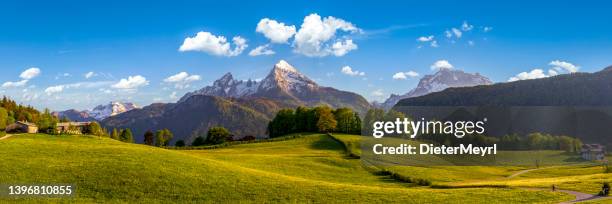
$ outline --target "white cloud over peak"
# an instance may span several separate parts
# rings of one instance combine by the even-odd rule
[[[262,45],[257,47],[254,49],[250,51],[248,55],[251,56],[268,55],[272,55],[276,53],[273,50],[269,49],[269,45],[267,43],[266,45]]]
[[[351,76],[365,76],[365,73],[363,72],[357,71],[359,70],[354,70],[349,66],[345,66],[341,68],[341,72],[344,74]]]
[[[522,72],[518,74],[514,77],[512,77],[507,81],[511,82],[521,80],[536,79],[549,77],[550,76],[546,75],[542,69],[533,69],[532,71],[528,72]]]
[[[339,31],[353,33],[361,31],[351,23],[341,19],[330,16],[323,18],[317,14],[313,13],[305,17],[301,26],[295,35],[293,43],[294,52],[302,54],[311,57],[320,57],[327,56],[332,54],[336,56],[343,56],[349,51],[357,49],[357,45],[353,43],[353,41],[346,36],[343,41],[341,40],[336,40],[336,35]]]
[[[439,60],[435,62],[429,67],[433,70],[448,69],[452,69],[454,68],[452,64],[451,64],[446,60]]]
[[[35,67],[33,67],[24,71],[20,74],[20,78],[27,80],[29,80],[39,75],[40,75],[41,72],[39,68]]]
[[[573,73],[578,71],[580,67],[566,61],[554,60],[549,63],[549,65],[554,66],[553,68],[558,71],[562,71],[563,70],[570,73]]]
[[[181,89],[189,87],[189,83],[196,81],[201,80],[201,76],[199,75],[190,75],[186,72],[181,72],[174,75],[170,76],[163,80],[164,82],[174,84],[175,88]]]
[[[290,26],[280,22],[266,18],[259,20],[255,31],[261,33],[273,43],[287,43],[290,38],[296,33],[296,27],[293,25]]]
[[[183,52],[190,51],[198,51],[207,53],[212,55],[219,56],[228,56],[226,57],[236,56],[242,53],[248,46],[245,39],[239,36],[233,37],[232,40],[234,47],[232,50],[231,44],[226,37],[222,36],[216,36],[209,32],[200,31],[193,37],[186,37],[182,45],[180,46],[179,51]]]
[[[522,72],[513,77],[509,78],[509,82],[521,80],[536,79],[550,77],[555,76],[561,74],[574,73],[578,71],[580,67],[569,62],[557,60],[554,60],[547,64],[553,67],[546,72],[542,69],[536,68],[529,72]]]
[[[374,90],[371,94],[371,95],[376,97],[380,97],[384,96],[384,93],[382,89],[376,89],[378,90]]]
[[[392,78],[396,80],[404,80],[410,77],[413,78],[413,77],[417,77],[420,75],[417,72],[413,71],[409,71],[407,72],[398,72],[393,75]]]
[[[149,81],[146,80],[146,78],[140,75],[135,75],[137,76],[129,76],[127,79],[123,78],[118,82],[110,86],[113,88],[120,89],[135,89],[139,87],[145,86],[149,84]]]

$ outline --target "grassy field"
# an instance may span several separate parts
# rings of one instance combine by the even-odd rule
[[[548,166],[509,178],[512,175],[524,170],[535,168],[536,167],[490,166],[426,166],[422,167],[412,166],[394,166],[384,167],[393,172],[413,178],[417,178],[430,180],[436,186],[450,188],[455,188],[489,186],[526,187],[524,188],[550,188],[553,184],[563,189],[595,194],[600,191],[603,182],[612,182],[612,174],[605,174],[602,166],[595,163],[576,163],[573,156],[560,151],[541,151],[536,154],[545,157],[547,162],[558,164],[566,164],[557,166]],[[363,138],[362,136],[341,134],[333,134],[334,137],[346,144],[354,149],[348,151],[356,152],[360,152],[359,145],[359,141]],[[529,159],[529,151],[522,151],[509,156],[504,160]],[[517,157],[512,159],[510,156]]]
[[[69,198],[18,198],[0,197],[0,202],[13,201],[40,202],[132,202],[160,203],[181,202],[325,202],[345,202],[460,203],[554,203],[573,199],[572,195],[542,191],[523,190],[518,188],[475,188],[437,189],[398,182],[386,176],[379,176],[364,168],[360,161],[347,156],[343,145],[330,137],[322,134],[311,134],[294,139],[275,142],[243,144],[208,150],[171,150],[141,145],[124,143],[105,138],[82,136],[54,136],[29,134],[16,136],[0,142],[0,184],[40,184],[69,183],[77,186],[77,196]],[[461,174],[460,169],[445,169],[435,174],[444,172]],[[515,170],[502,170],[498,174],[502,177]],[[488,172],[494,172],[499,170],[482,170]],[[527,178],[519,177],[517,182]]]

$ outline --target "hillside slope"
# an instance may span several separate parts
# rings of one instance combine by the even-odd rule
[[[76,196],[71,198],[55,198],[48,200],[43,198],[13,199],[5,197],[0,198],[0,203],[17,200],[35,202],[136,202],[140,203],[211,202],[345,202],[368,202],[437,203],[453,200],[472,203],[478,203],[484,200],[493,200],[504,203],[533,202],[552,202],[572,199],[567,194],[513,189],[443,189],[409,188],[388,180],[377,180],[377,176],[368,174],[361,168],[358,160],[343,160],[338,144],[319,135],[310,136],[300,139],[281,142],[240,145],[227,150],[186,152],[118,142],[107,138],[66,136],[58,137],[43,135],[20,135],[7,140],[0,141],[0,153],[4,158],[0,165],[0,180],[6,183],[69,183],[77,186]],[[274,158],[278,161],[272,166],[265,167],[258,164],[262,159],[255,161],[244,160],[245,156],[255,153],[264,158]],[[296,169],[302,162],[309,162],[309,168],[300,168],[304,173],[291,173],[290,169]],[[235,151],[235,158],[230,154],[225,154],[221,151]],[[252,147],[251,151],[240,153],[240,149],[248,149]],[[351,179],[356,180],[352,182],[342,182]],[[334,176],[338,179],[326,179]]]

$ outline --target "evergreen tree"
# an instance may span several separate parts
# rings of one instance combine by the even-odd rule
[[[148,130],[147,130],[144,135],[144,144],[149,145],[153,145],[154,143],[154,135],[152,131]]]
[[[120,135],[120,140],[124,142],[132,143],[134,142],[132,132],[129,128],[127,128],[123,130]]]
[[[119,140],[119,133],[117,129],[115,128],[114,127],[110,136],[111,139]]]

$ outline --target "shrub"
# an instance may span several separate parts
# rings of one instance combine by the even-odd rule
[[[185,145],[185,144],[184,140],[179,140],[175,142],[175,146],[178,147],[184,147]]]
[[[195,138],[195,140],[193,141],[191,146],[201,146],[205,144],[205,139],[203,137],[199,136],[200,137]]]
[[[230,135],[230,132],[226,129],[223,127],[213,127],[209,129],[207,133],[206,144],[220,144],[225,142]]]

